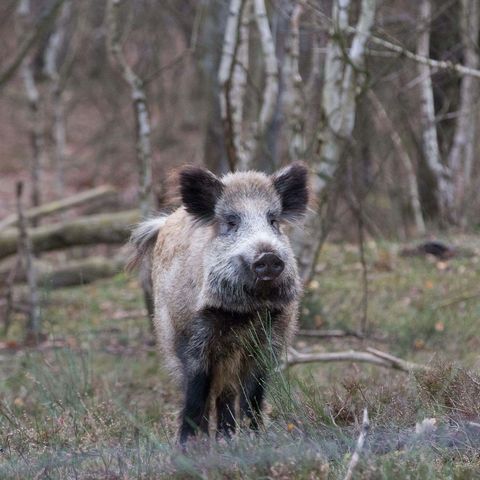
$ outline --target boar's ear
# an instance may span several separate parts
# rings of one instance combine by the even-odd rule
[[[223,190],[223,183],[212,173],[200,167],[189,166],[183,168],[180,173],[180,190],[183,204],[188,212],[194,216],[198,220],[207,222],[212,219],[215,213],[215,205]]]
[[[288,220],[297,220],[305,214],[309,198],[308,177],[308,170],[305,164],[301,162],[295,162],[275,173],[272,178],[274,186],[280,196],[282,204],[282,216]]]

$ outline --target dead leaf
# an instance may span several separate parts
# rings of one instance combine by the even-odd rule
[[[448,263],[443,261],[438,261],[440,262],[437,262],[436,266],[438,270],[443,271],[447,269],[448,267]]]
[[[422,339],[416,339],[414,342],[414,347],[416,350],[420,350],[424,348],[425,346],[425,341]]]
[[[436,322],[434,327],[436,332],[443,332],[445,330],[445,326],[443,322],[439,321],[437,322]]]

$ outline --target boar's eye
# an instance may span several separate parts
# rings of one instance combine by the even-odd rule
[[[271,214],[268,214],[268,219],[269,223],[275,231],[279,231],[280,225],[280,223],[278,219],[275,215]]]
[[[239,226],[240,222],[240,218],[236,215],[231,214],[233,215],[227,215],[222,221],[220,225],[220,233],[222,234],[226,234],[231,233],[237,230]]]

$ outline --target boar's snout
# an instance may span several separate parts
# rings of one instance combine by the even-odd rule
[[[285,267],[285,263],[275,254],[270,252],[266,252],[261,254],[256,257],[251,266],[252,270],[258,280],[265,281],[273,280],[280,276],[283,271]]]

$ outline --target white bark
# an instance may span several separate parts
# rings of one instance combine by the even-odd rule
[[[354,452],[349,463],[346,475],[345,474],[344,480],[351,480],[353,477],[354,471],[360,459],[360,455],[363,450],[366,439],[370,426],[368,415],[368,411],[366,407],[363,412],[363,416],[360,434],[359,435]]]
[[[63,87],[59,71],[61,48],[65,44],[67,32],[67,23],[70,16],[72,5],[70,0],[66,0],[63,5],[58,24],[49,39],[49,42],[45,52],[45,65],[44,70],[51,83],[51,94],[53,106],[53,133],[55,153],[56,175],[56,188],[58,198],[62,198],[64,193],[64,181],[66,138],[66,131],[63,92]]]
[[[234,61],[234,66],[232,80],[232,90],[231,92],[233,133],[236,151],[240,168],[248,163],[248,147],[245,143],[243,128],[244,112],[244,105],[247,82],[247,78],[249,63],[249,51],[250,29],[251,13],[252,5],[251,0],[246,0],[241,17],[240,23],[238,52]]]
[[[431,75],[432,73],[430,65],[421,63],[418,66],[421,81],[420,82],[422,133],[425,159],[430,171],[434,175],[437,190],[436,194],[437,202],[441,214],[445,219],[452,205],[453,193],[451,186],[451,174],[447,166],[442,163],[438,141],[435,117],[433,91]],[[431,0],[422,0],[420,7],[420,18],[421,32],[418,38],[417,45],[417,55],[429,58],[430,42]]]
[[[32,67],[28,58],[24,60],[21,70],[24,87],[30,111],[30,132],[31,152],[30,169],[31,191],[31,203],[33,207],[38,206],[41,202],[41,173],[43,165],[44,147],[44,143],[43,120],[40,105],[40,94],[36,84]],[[22,0],[17,9],[17,14],[19,26],[19,30],[26,32],[30,27],[28,17],[30,14],[30,4],[29,0]]]
[[[287,40],[282,75],[285,84],[283,97],[284,103],[284,113],[286,117],[288,126],[288,142],[289,156],[291,161],[304,160],[306,147],[304,127],[305,121],[305,102],[302,79],[299,70],[299,26],[300,18],[303,12],[303,2],[299,2],[295,6],[292,12],[290,20],[290,30]]]
[[[238,153],[237,149],[241,142],[240,133],[235,131],[232,97],[232,84],[235,65],[235,58],[239,47],[240,37],[240,24],[243,10],[248,0],[231,0],[230,4],[229,15],[227,20],[223,42],[221,59],[219,68],[218,77],[220,88],[220,112],[224,128],[227,153],[230,169],[233,171],[238,163]]]
[[[273,117],[278,93],[278,67],[273,39],[266,11],[264,0],[231,0],[229,16],[226,27],[218,76],[221,90],[220,98],[221,116],[224,126],[227,153],[231,170],[237,169],[246,170],[252,167],[253,160],[257,151],[258,145]],[[265,85],[258,114],[255,120],[246,122],[244,116],[245,111],[243,107],[246,87],[246,76],[242,77],[241,68],[248,65],[248,46],[250,11],[253,1],[253,16],[260,35],[260,41],[264,61],[265,77]],[[243,126],[240,132],[238,126]],[[252,127],[247,127],[248,122]]]
[[[120,38],[118,12],[122,0],[109,0],[107,7],[108,39],[108,47],[110,52],[122,71],[123,78],[130,87],[132,100],[135,113],[137,144],[137,151],[139,175],[139,191],[140,209],[143,217],[147,218],[151,211],[153,206],[152,189],[152,159],[150,137],[151,130],[145,90],[142,79],[137,75],[129,65],[123,53],[120,43]]]
[[[357,103],[356,99],[357,91],[363,84],[365,78],[364,71],[364,62],[366,51],[366,42],[373,25],[376,5],[376,0],[362,0],[360,13],[351,47],[350,56],[346,58],[348,50],[345,46],[348,38],[348,16],[351,0],[334,0],[332,15],[332,24],[324,68],[324,85],[322,95],[323,122],[318,133],[319,153],[311,163],[314,176],[312,184],[312,193],[315,199],[319,200],[326,187],[333,178],[340,163],[342,153],[354,126]],[[304,229],[310,235],[304,235],[303,229],[294,231],[293,239],[302,278],[307,281],[311,278],[323,235],[321,223],[318,212],[311,212],[307,217]]]
[[[371,89],[367,95],[377,114],[376,122],[379,129],[385,127],[389,132],[395,151],[403,166],[406,174],[409,191],[410,204],[414,217],[416,229],[419,235],[425,235],[426,229],[421,207],[420,197],[416,173],[414,167],[413,162],[405,147],[401,138],[384,107],[379,99]]]
[[[260,34],[262,52],[263,52],[265,71],[265,87],[263,93],[263,101],[260,109],[256,134],[257,138],[265,133],[266,129],[273,117],[276,99],[278,94],[278,66],[275,51],[275,46],[266,11],[264,0],[253,0],[254,8],[254,15],[257,27]]]
[[[460,100],[453,142],[449,155],[449,163],[455,182],[455,215],[458,220],[462,220],[462,211],[465,204],[465,195],[470,183],[475,153],[475,140],[478,112],[475,106],[478,99],[479,89],[479,80],[471,76],[462,76],[460,91]],[[479,28],[479,7],[478,0],[461,0],[460,30],[466,67],[474,69],[478,69],[480,62],[477,43]]]

